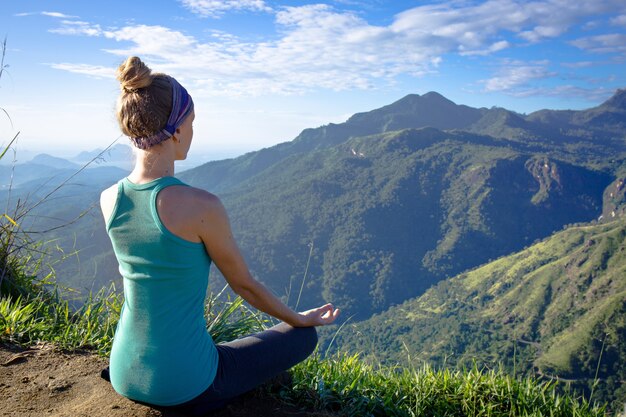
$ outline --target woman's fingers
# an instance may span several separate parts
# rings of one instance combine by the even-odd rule
[[[334,308],[331,303],[326,305],[320,308],[320,316],[321,318],[326,324],[331,323],[334,321],[339,313],[339,310]]]
[[[331,323],[339,316],[340,310],[336,308],[332,310],[327,312],[326,315],[328,316],[327,321],[328,319],[330,324]]]
[[[306,312],[299,313],[307,318],[307,322],[314,326],[325,325],[333,323],[338,316],[341,310],[335,308],[332,304],[329,303],[320,307],[305,311]]]

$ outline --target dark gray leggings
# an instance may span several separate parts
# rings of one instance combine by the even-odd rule
[[[180,405],[172,407],[191,415],[200,416],[205,414],[209,411],[224,406],[232,399],[260,385],[290,368],[308,357],[313,351],[317,344],[317,333],[314,327],[296,328],[284,323],[277,325],[259,333],[229,342],[216,345],[219,355],[218,368],[214,381],[207,390],[194,399]]]

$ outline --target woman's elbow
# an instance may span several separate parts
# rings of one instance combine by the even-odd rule
[[[256,298],[256,294],[255,289],[253,285],[249,285],[237,283],[230,283],[229,285],[232,290],[239,296],[248,302],[252,301]]]

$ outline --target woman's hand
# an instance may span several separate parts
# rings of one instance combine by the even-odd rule
[[[339,316],[340,310],[336,308],[330,303],[320,307],[298,313],[301,318],[301,322],[300,327],[304,327],[317,326],[327,325],[333,323],[338,316]]]

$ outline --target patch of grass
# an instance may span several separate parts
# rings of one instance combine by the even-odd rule
[[[393,367],[375,367],[367,364],[356,355],[343,355],[326,358],[315,355],[292,369],[294,384],[292,389],[284,389],[275,394],[288,404],[343,416],[478,416],[492,417],[509,416],[599,417],[605,415],[604,409],[593,406],[580,397],[558,394],[554,384],[540,382],[532,378],[516,379],[500,371],[472,369],[459,371],[446,369],[437,371],[427,366],[420,369]],[[122,297],[111,287],[90,296],[79,309],[72,309],[71,304],[62,297],[58,286],[49,287],[51,276],[46,279],[46,287],[30,273],[12,281],[32,290],[15,296],[15,291],[10,291],[0,297],[0,342],[29,346],[41,342],[51,342],[64,349],[92,349],[105,356],[109,354],[122,303]],[[216,342],[229,340],[260,330],[268,324],[268,320],[257,312],[248,308],[240,298],[223,300],[216,294],[208,298],[207,309],[208,329]],[[31,286],[25,284],[30,278]]]
[[[524,416],[561,416],[566,417],[605,416],[604,408],[589,405],[584,399],[558,393],[554,383],[540,382],[532,378],[516,379],[500,371],[472,369],[455,371],[447,369],[437,371],[426,365],[420,369],[392,367],[373,367],[364,363],[357,355],[342,355],[327,359],[315,356],[294,368],[294,390],[281,392],[283,398],[291,403],[345,416],[467,416],[503,417]]]
[[[255,310],[249,309],[240,296],[231,301],[230,296],[223,300],[222,295],[226,287],[221,292],[210,296],[206,304],[205,316],[207,320],[207,328],[215,343],[219,343],[233,340],[262,330],[268,327],[270,320],[265,316]]]
[[[0,342],[28,346],[41,342],[51,342],[63,349],[71,350],[82,349],[92,349],[102,356],[109,356],[123,301],[122,296],[112,287],[103,289],[95,294],[90,294],[80,308],[74,309],[68,300],[59,295],[58,287],[53,291],[41,291],[37,293],[14,297],[8,296],[0,298]],[[262,330],[269,321],[259,313],[248,308],[241,298],[221,300],[218,293],[208,298],[206,313],[208,329],[216,343],[227,341]]]
[[[55,294],[44,292],[15,298],[7,297],[0,298],[0,341],[25,346],[29,346],[43,341],[51,342],[64,349],[73,350],[81,348],[93,349],[105,356],[110,350],[114,332],[121,308],[121,299],[115,292],[109,289],[104,289],[96,294],[90,295],[86,302],[79,309],[73,309],[68,301]]]

